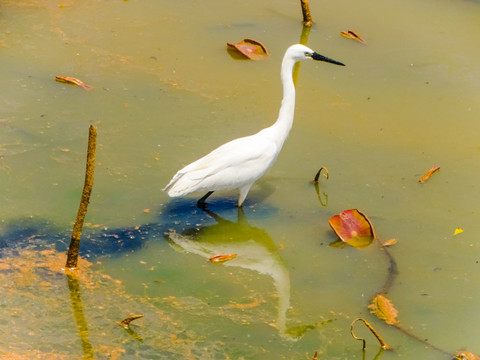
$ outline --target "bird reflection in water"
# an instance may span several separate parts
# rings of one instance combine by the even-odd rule
[[[222,266],[242,268],[254,271],[272,278],[274,287],[278,297],[278,311],[276,326],[283,337],[290,337],[286,324],[286,317],[290,302],[290,279],[289,272],[279,254],[276,245],[264,230],[249,225],[246,217],[242,208],[238,208],[238,222],[233,222],[225,219],[207,209],[202,210],[216,221],[216,224],[199,228],[187,228],[181,234],[171,229],[166,235],[166,239],[174,249],[199,255],[207,259],[220,254],[237,254],[234,258],[223,263]]]

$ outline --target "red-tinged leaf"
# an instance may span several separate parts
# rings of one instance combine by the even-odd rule
[[[234,253],[230,254],[222,255],[217,255],[210,258],[209,257],[209,261],[215,263],[220,264],[227,261],[232,259],[236,257],[237,255]]]
[[[252,39],[245,39],[240,42],[235,44],[231,43],[227,43],[227,45],[230,49],[238,51],[241,54],[249,59],[256,60],[261,60],[269,55],[268,51],[264,45],[260,42],[256,40]]]
[[[330,218],[329,223],[332,228],[342,241],[354,247],[359,248],[365,247],[371,244],[375,237],[374,229],[366,215],[355,209],[346,210],[341,213]]]

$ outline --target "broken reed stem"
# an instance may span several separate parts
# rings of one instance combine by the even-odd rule
[[[361,318],[357,318],[352,322],[351,327],[351,335],[357,340],[361,340],[363,343],[363,350],[365,350],[366,346],[366,340],[362,338],[359,338],[354,334],[353,329],[354,324],[358,321],[362,321],[373,334],[376,337],[380,344],[382,349],[386,349],[384,350],[390,349],[390,347],[383,339],[379,334],[365,319]]]
[[[73,229],[72,235],[67,257],[66,268],[68,269],[77,267],[80,243],[81,235],[89,201],[93,186],[93,182],[95,162],[96,141],[97,131],[95,126],[91,125],[89,129],[89,134],[87,155],[85,179],[83,191],[76,219]]]
[[[302,11],[303,17],[303,25],[306,26],[312,26],[313,22],[310,11],[309,7],[308,0],[300,0],[301,2]]]
[[[327,168],[322,166],[316,174],[314,178],[313,183],[318,183],[320,175],[321,175],[322,170],[326,171],[325,172],[325,174],[323,175],[328,181],[329,177],[329,173]]]

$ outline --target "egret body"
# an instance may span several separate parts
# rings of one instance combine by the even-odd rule
[[[308,59],[323,61],[344,66],[344,64],[331,59],[317,53],[303,45],[297,44],[289,47],[284,55],[281,67],[281,79],[283,87],[283,97],[277,121],[272,125],[253,135],[236,139],[222,145],[205,156],[186,166],[175,174],[171,181],[164,189],[170,197],[176,197],[183,196],[196,191],[207,191],[206,195],[201,198],[197,203],[199,207],[204,206],[206,200],[214,191],[223,190],[239,189],[238,207],[241,207],[253,183],[263,175],[275,161],[291,129],[294,117],[295,99],[295,89],[292,74],[293,68],[296,62]]]

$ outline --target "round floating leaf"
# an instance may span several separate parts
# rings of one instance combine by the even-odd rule
[[[340,215],[336,215],[329,219],[329,224],[341,240],[349,245],[357,248],[361,248],[369,246],[375,238],[375,235],[373,227],[366,215],[356,209],[344,210]]]
[[[252,39],[245,39],[235,44],[231,43],[227,43],[228,48],[233,50],[241,54],[249,59],[256,60],[261,60],[265,58],[265,57],[269,55],[268,51],[264,45],[260,42],[256,40]]]

